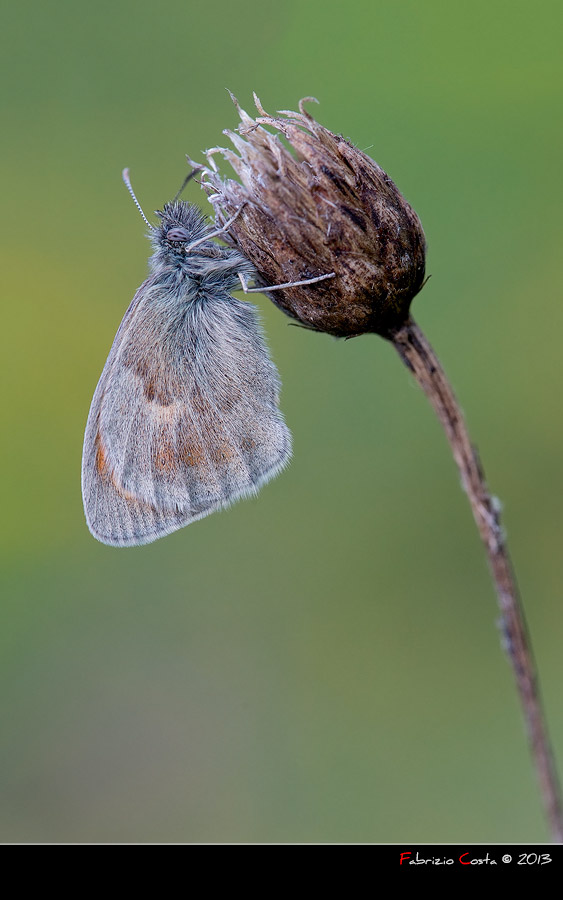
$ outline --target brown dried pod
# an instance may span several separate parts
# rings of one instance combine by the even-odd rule
[[[299,103],[299,113],[282,111],[276,116],[267,115],[255,95],[258,116],[253,120],[235,101],[241,120],[236,133],[225,130],[237,152],[220,148],[208,151],[208,166],[203,168],[203,185],[215,206],[217,226],[223,226],[236,212],[241,211],[228,230],[228,237],[254,265],[259,275],[258,284],[265,286],[297,282],[334,272],[334,277],[317,283],[287,288],[268,295],[282,310],[309,328],[339,336],[353,336],[372,331],[386,336],[407,321],[411,301],[423,285],[425,270],[425,238],[419,218],[384,171],[369,157],[344,138],[325,129],[303,108],[307,98]],[[220,177],[212,157],[219,151],[237,173],[241,183]],[[295,156],[286,148],[279,135],[292,145]]]

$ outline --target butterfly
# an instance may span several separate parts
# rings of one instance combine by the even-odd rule
[[[212,230],[196,206],[176,198],[157,212],[160,222],[156,227],[148,222],[134,194],[125,169],[123,178],[148,227],[153,250],[149,263],[149,276],[137,291],[119,327],[93,397],[85,433],[82,467],[82,493],[87,524],[94,537],[105,544],[122,547],[147,544],[259,490],[288,463],[291,453],[291,437],[278,406],[280,383],[277,371],[269,356],[254,307],[231,296],[231,291],[256,275],[252,266],[238,250],[216,244],[213,239],[229,229]]]

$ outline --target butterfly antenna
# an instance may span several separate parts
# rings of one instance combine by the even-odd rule
[[[185,178],[180,188],[174,198],[172,202],[175,202],[182,193],[188,183],[194,176],[198,170],[196,169],[192,169]]]
[[[152,229],[155,227],[149,222],[142,209],[131,186],[129,175],[129,169],[125,168],[122,173],[122,177],[125,184],[135,204],[146,224]]]

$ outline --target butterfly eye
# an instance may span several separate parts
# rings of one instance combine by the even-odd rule
[[[189,240],[189,235],[185,228],[178,226],[172,228],[167,232],[166,236],[166,240],[170,242],[185,242]]]

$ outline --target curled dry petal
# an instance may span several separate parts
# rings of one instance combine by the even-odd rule
[[[227,236],[256,267],[261,285],[286,284],[334,272],[336,277],[315,284],[284,289],[269,295],[282,310],[309,328],[341,336],[351,336],[373,331],[387,336],[407,320],[411,301],[423,285],[425,269],[425,238],[419,218],[384,171],[376,163],[348,141],[323,127],[299,104],[299,112],[282,111],[276,116],[268,116],[255,96],[258,115],[253,119],[235,101],[241,121],[236,132],[225,131],[235,150],[216,148],[208,152],[202,182],[216,211],[216,221],[219,227],[241,209]],[[230,164],[240,181],[221,178],[212,156],[219,152]],[[282,136],[294,151],[288,151]]]

